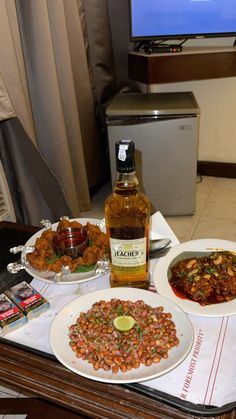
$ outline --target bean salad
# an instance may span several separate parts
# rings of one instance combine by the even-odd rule
[[[91,308],[86,312],[81,312],[75,323],[69,327],[69,343],[77,358],[84,360],[91,364],[94,370],[102,369],[106,371],[110,371],[115,374],[121,371],[125,373],[127,371],[138,368],[142,365],[149,366],[155,363],[159,363],[163,359],[168,358],[168,353],[171,349],[179,344],[175,323],[173,322],[171,313],[165,313],[163,307],[151,307],[142,300],[132,301],[113,298],[109,301],[101,300],[93,304]],[[119,316],[131,316],[134,320],[134,324],[130,331],[119,331],[114,324],[114,320]]]

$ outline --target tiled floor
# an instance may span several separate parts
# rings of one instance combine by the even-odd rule
[[[168,217],[167,220],[169,224],[181,242],[193,239],[208,238],[215,238],[236,241],[236,179],[232,179],[208,177],[203,177],[202,181],[197,184],[196,205],[196,212],[193,216],[173,217]]]
[[[232,179],[209,177],[204,177],[197,182],[196,209],[196,214],[187,216],[167,217],[165,218],[181,243],[192,239],[207,238],[215,238],[236,241],[236,179]],[[111,185],[107,184],[92,198],[92,207],[91,211],[82,213],[80,217],[103,218],[104,214],[104,203],[105,199],[111,191]],[[0,387],[0,397],[22,397],[22,394],[14,392],[4,387]],[[7,415],[3,416],[0,411],[0,419],[23,419],[25,415]]]
[[[27,397],[27,396],[12,389],[4,387],[0,385],[0,399],[2,398],[6,398]],[[0,419],[23,419],[27,416],[25,414],[21,414],[17,415],[14,414],[4,415],[1,414],[1,408],[0,411]]]
[[[186,216],[169,216],[165,217],[170,226],[180,241],[181,242],[187,241],[192,239],[207,238],[215,238],[236,241],[236,179],[219,178],[211,177],[198,178],[196,188],[196,210],[195,214]],[[105,199],[111,191],[111,185],[107,184],[92,198],[92,210],[80,215],[84,217],[88,217],[103,218],[104,214],[104,203]]]

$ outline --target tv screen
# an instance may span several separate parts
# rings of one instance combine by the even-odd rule
[[[165,40],[170,39],[182,39],[202,37],[215,37],[236,36],[236,0],[130,0],[130,35],[132,41],[136,41],[161,39]]]

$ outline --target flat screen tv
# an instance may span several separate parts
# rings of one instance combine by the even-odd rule
[[[130,37],[132,41],[163,40],[214,37],[232,37],[236,36],[236,0],[130,0]]]

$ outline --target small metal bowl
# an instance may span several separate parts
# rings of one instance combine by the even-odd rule
[[[88,236],[87,231],[83,228],[67,228],[58,232],[55,236],[52,243],[57,256],[62,257],[60,256],[67,255],[74,259],[82,255],[84,251],[88,244]]]

